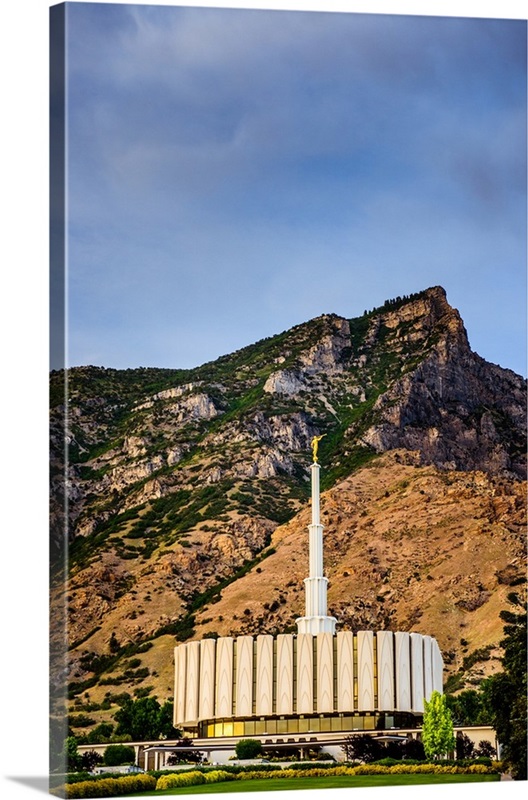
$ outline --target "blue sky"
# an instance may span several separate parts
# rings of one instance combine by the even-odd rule
[[[353,317],[389,298],[440,284],[463,316],[473,349],[488,360],[526,375],[526,22],[510,20],[84,4],[67,4],[68,58],[68,189],[69,363],[73,365],[192,367],[326,312]]]

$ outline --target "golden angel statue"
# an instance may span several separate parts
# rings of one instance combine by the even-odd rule
[[[313,463],[317,463],[318,461],[317,455],[318,451],[319,441],[327,434],[323,434],[319,436],[314,436],[311,442],[312,451],[313,455]]]

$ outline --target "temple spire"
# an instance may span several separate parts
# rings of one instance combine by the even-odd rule
[[[298,633],[310,633],[315,634],[323,632],[335,633],[336,619],[327,615],[327,590],[328,580],[323,573],[323,527],[320,522],[320,466],[317,457],[318,444],[322,436],[313,438],[312,443],[313,462],[311,466],[311,523],[308,527],[309,533],[309,576],[305,580],[306,601],[305,616],[296,620]]]

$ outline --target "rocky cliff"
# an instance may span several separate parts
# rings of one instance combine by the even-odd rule
[[[65,393],[63,373],[52,373],[52,551],[53,608],[67,608],[72,696],[109,693],[105,686],[123,686],[170,695],[171,648],[176,640],[205,634],[276,629],[290,625],[302,606],[304,519],[308,498],[309,443],[314,434],[326,434],[320,445],[328,529],[325,556],[331,582],[329,600],[338,619],[346,626],[397,625],[402,629],[436,632],[450,670],[459,670],[460,642],[496,654],[502,628],[498,616],[508,585],[521,579],[518,568],[522,554],[522,484],[526,463],[526,382],[518,375],[486,362],[471,350],[463,323],[439,286],[415,295],[394,300],[353,320],[327,314],[193,370],[115,370],[90,367],[71,369]],[[69,574],[63,568],[64,529],[69,540]],[[127,659],[142,652],[140,673]]]

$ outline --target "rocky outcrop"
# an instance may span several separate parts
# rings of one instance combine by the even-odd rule
[[[322,383],[316,378],[323,378],[325,382],[329,377],[342,374],[346,369],[350,348],[350,328],[348,320],[331,315],[326,315],[313,321],[321,324],[322,330],[316,341],[300,353],[294,369],[284,369],[275,371],[270,374],[264,385],[264,391],[271,394],[295,396],[306,390],[317,391],[321,389]]]
[[[270,374],[263,387],[264,392],[274,394],[296,396],[301,391],[305,389],[305,382],[302,377],[301,373],[288,370],[280,370]]]
[[[434,313],[423,308],[420,328],[426,336],[439,329],[440,335],[433,349],[416,368],[397,381],[377,399],[375,406],[376,420],[361,436],[361,442],[380,452],[402,447],[421,452],[423,463],[430,463],[448,469],[482,469],[493,474],[510,473],[523,477],[526,471],[526,438],[525,433],[526,383],[521,376],[487,362],[471,351],[465,329],[458,313],[448,305],[443,294],[439,292],[432,298]],[[395,326],[394,314],[386,323]]]
[[[322,374],[329,376],[342,373],[345,368],[346,357],[350,347],[350,328],[348,320],[333,316],[323,318],[327,328],[321,337],[306,351],[302,353],[299,360],[302,371],[307,375]]]

